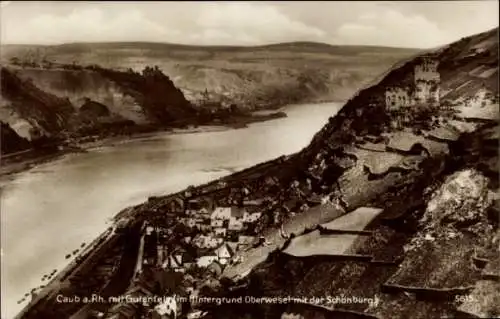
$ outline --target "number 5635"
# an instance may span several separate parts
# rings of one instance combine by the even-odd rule
[[[475,301],[475,298],[473,296],[469,295],[455,295],[455,302],[470,302]]]

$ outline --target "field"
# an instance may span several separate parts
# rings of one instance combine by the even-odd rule
[[[459,131],[451,127],[439,126],[441,127],[437,127],[432,130],[428,132],[424,133],[424,135],[432,137],[436,139],[442,140],[446,142],[450,141],[454,141],[458,140],[459,136]]]
[[[348,253],[349,249],[360,235],[344,234],[326,235],[322,234],[321,235],[319,229],[310,233],[292,239],[291,243],[284,251],[284,253],[295,256],[330,255],[340,255]]]
[[[386,173],[391,167],[397,167],[402,163],[405,158],[405,156],[398,153],[387,151],[383,153],[375,151],[372,151],[354,147],[350,148],[346,148],[345,153],[353,155],[369,169],[371,173],[377,175]]]
[[[433,141],[422,136],[416,135],[410,132],[405,131],[401,131],[390,134],[390,140],[388,146],[393,149],[404,152],[409,152],[416,144],[420,144],[432,155],[444,153],[448,153],[449,151],[447,144]]]
[[[320,225],[326,229],[341,230],[351,230],[360,231],[365,229],[370,222],[382,212],[382,209],[378,208],[368,207],[361,207],[328,223]]]
[[[292,239],[288,247],[284,251],[284,253],[295,256],[328,255],[342,255],[350,252],[353,246],[362,234],[322,234],[317,230]],[[382,212],[382,209],[369,207],[361,207],[330,222],[321,225],[324,229],[354,231],[363,231],[371,221]]]

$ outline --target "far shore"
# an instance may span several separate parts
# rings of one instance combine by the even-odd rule
[[[78,143],[78,147],[82,149],[82,151],[88,151],[104,147],[108,147],[116,145],[130,142],[142,139],[146,139],[152,137],[160,135],[188,134],[199,133],[204,133],[221,131],[225,131],[231,129],[230,127],[226,126],[214,126],[206,125],[208,126],[203,126],[181,129],[176,128],[172,129],[162,129],[155,131],[144,133],[137,133],[130,135],[124,135],[108,137],[94,141]]]
[[[0,185],[11,179],[13,175],[29,170],[38,165],[53,161],[67,154],[81,152],[85,152],[104,147],[110,147],[115,145],[155,136],[162,134],[187,134],[217,132],[248,127],[248,124],[272,120],[287,117],[286,113],[278,110],[266,112],[269,114],[258,114],[258,110],[255,115],[238,118],[233,123],[220,123],[208,125],[190,125],[186,128],[162,128],[150,132],[142,133],[135,133],[128,135],[121,135],[98,138],[94,141],[77,142],[73,145],[68,147],[64,147],[56,151],[50,152],[42,152],[36,153],[32,150],[28,150],[14,160],[0,158]],[[10,156],[7,153],[6,157]]]
[[[269,109],[259,109],[250,113],[250,116],[243,116],[234,119],[229,123],[215,123],[199,125],[189,125],[188,128],[161,128],[148,132],[133,133],[128,135],[123,134],[98,138],[94,141],[77,142],[73,145],[51,152],[36,153],[32,150],[25,151],[14,160],[2,158],[0,154],[0,186],[7,181],[11,179],[13,175],[29,170],[41,164],[53,161],[67,154],[73,153],[84,152],[99,148],[111,146],[143,138],[148,138],[160,134],[187,134],[211,132],[224,131],[231,129],[235,129],[244,128],[253,123],[262,122],[287,117],[287,115],[284,111],[287,107],[295,105],[320,104],[333,103],[343,103],[346,101],[342,101],[323,99],[314,99],[314,100],[273,107]],[[10,154],[6,154],[5,157],[10,157]]]
[[[39,165],[56,160],[67,154],[81,152],[85,152],[104,147],[109,147],[114,145],[151,137],[161,134],[187,134],[217,132],[248,127],[249,124],[267,121],[287,117],[285,110],[287,107],[295,105],[320,104],[335,103],[343,103],[346,101],[342,101],[323,99],[317,99],[317,100],[278,106],[265,110],[261,109],[251,112],[251,116],[245,116],[233,119],[231,123],[216,123],[200,125],[190,125],[186,128],[160,128],[155,131],[135,133],[127,135],[123,134],[114,136],[101,137],[93,141],[78,142],[72,145],[50,153],[36,153],[32,150],[26,151],[15,160],[5,159],[0,156],[0,186],[11,179],[13,175],[29,170]],[[10,153],[5,156],[9,157]]]

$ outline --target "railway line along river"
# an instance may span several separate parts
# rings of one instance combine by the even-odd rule
[[[264,161],[299,151],[309,143],[313,136],[341,107],[342,103],[323,103],[288,106],[282,109],[289,117],[251,124],[246,128],[181,134],[161,133],[92,149],[84,153],[68,154],[54,161],[45,163],[15,175],[1,186],[1,244],[2,248],[1,271],[2,318],[12,318],[26,303],[18,303],[30,290],[46,283],[41,277],[56,270],[61,270],[71,259],[67,255],[82,247],[82,243],[89,243],[109,226],[109,219],[125,207],[145,202],[148,196],[166,194],[178,191],[190,185],[198,185]]]

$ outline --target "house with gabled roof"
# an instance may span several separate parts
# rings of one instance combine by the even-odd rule
[[[210,218],[210,217],[212,210],[213,209],[209,209],[204,207],[197,211],[197,217],[202,219],[206,219]]]
[[[219,263],[223,265],[227,264],[231,258],[234,253],[231,248],[226,244],[224,244],[218,248],[215,252],[218,258]]]
[[[279,184],[279,181],[277,177],[273,176],[269,176],[265,179],[265,183],[268,185],[275,185]]]
[[[194,217],[195,216],[196,216],[198,211],[196,210],[191,209],[187,209],[185,212],[185,215]]]
[[[155,312],[161,316],[161,318],[173,318],[173,319],[177,318],[177,313],[178,309],[177,302],[175,294],[174,296],[161,298],[163,302],[158,305],[154,308]]]
[[[227,183],[223,181],[218,181],[217,186],[217,188],[221,189],[226,187],[227,185]]]
[[[228,246],[233,253],[233,254],[236,253],[236,252],[238,248],[238,244],[239,244],[238,242],[228,241],[224,244],[226,244]]]
[[[243,228],[243,219],[238,219],[234,217],[231,217],[228,224],[228,230],[231,231],[241,231]]]
[[[233,231],[239,231],[243,229],[243,221],[245,214],[246,210],[244,207],[232,206],[231,209],[231,215],[229,220],[228,229],[228,230]]]
[[[175,271],[181,268],[183,268],[183,264],[182,255],[180,254],[173,254],[169,256],[167,262],[167,268],[173,269]]]
[[[242,187],[241,191],[244,196],[248,196],[250,193],[250,192],[249,188],[244,186],[245,187]]]
[[[192,241],[193,244],[200,248],[214,248],[221,244],[223,241],[223,239],[210,236],[211,235],[205,236],[207,235],[197,235]]]
[[[196,225],[197,224],[195,219],[190,217],[188,218],[184,218],[182,221],[185,226],[190,228],[194,228]]]
[[[246,206],[258,206],[263,204],[264,203],[264,199],[260,198],[258,199],[247,199],[243,201],[243,205]]]
[[[210,217],[212,220],[216,219],[225,220],[229,220],[231,216],[231,207],[216,207],[212,213]]]
[[[180,212],[178,213],[184,212],[184,202],[183,198],[179,197],[175,197],[168,203],[169,209],[173,212]]]
[[[250,223],[252,223],[256,221],[261,217],[262,213],[260,212],[254,212],[252,213],[245,211],[243,218],[243,222]]]
[[[217,227],[219,228],[214,228],[214,232],[215,236],[220,237],[225,237],[227,234],[227,229],[223,227]]]
[[[203,199],[198,197],[196,198],[191,198],[187,201],[186,208],[193,210],[197,210],[203,207]]]
[[[196,223],[196,228],[201,231],[203,232],[207,231],[211,231],[212,230],[212,226],[210,224],[198,223],[197,225]]]
[[[241,244],[253,244],[254,240],[255,242],[255,237],[251,236],[241,235],[239,236],[238,237],[238,243]]]
[[[210,226],[213,228],[218,228],[223,227],[224,224],[224,220],[222,219],[212,219],[210,223]]]

